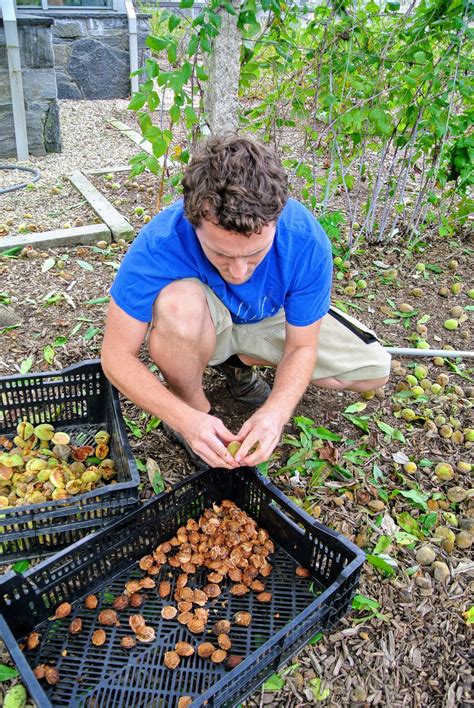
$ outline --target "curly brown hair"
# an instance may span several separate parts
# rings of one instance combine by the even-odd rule
[[[260,233],[263,227],[277,220],[288,198],[288,183],[287,176],[276,153],[268,146],[250,137],[229,133],[208,138],[199,145],[184,175],[183,182],[185,215],[194,227],[199,227],[204,219],[212,222],[227,230],[245,235]]]

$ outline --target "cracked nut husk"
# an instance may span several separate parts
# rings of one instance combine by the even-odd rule
[[[71,635],[75,635],[80,633],[82,630],[82,619],[78,617],[75,617],[71,622],[69,626],[69,630],[68,630]]]
[[[193,646],[186,642],[182,641],[179,641],[175,646],[175,650],[178,655],[183,657],[187,657],[192,655],[194,654],[194,650]]]
[[[227,634],[229,633],[231,629],[231,625],[230,621],[226,620],[219,620],[214,624],[213,629],[213,633],[216,635]]]
[[[33,650],[37,648],[40,642],[40,634],[36,632],[32,632],[27,636],[26,641],[26,646],[28,650]]]
[[[94,609],[96,608],[98,604],[98,600],[96,596],[94,595],[89,595],[85,598],[84,602],[84,606],[88,609]]]
[[[71,613],[72,609],[72,607],[70,603],[66,602],[61,604],[60,604],[57,608],[54,615],[54,619],[61,619],[66,617]]]
[[[164,663],[167,668],[172,669],[176,669],[180,662],[180,657],[177,652],[173,651],[167,651],[164,656]]]
[[[197,652],[200,658],[210,658],[216,649],[212,643],[208,642],[202,642],[204,643],[199,644],[197,648]]]
[[[94,646],[101,646],[105,644],[107,638],[106,633],[103,629],[99,629],[94,631],[91,641]]]
[[[131,649],[135,647],[136,645],[136,641],[134,637],[130,636],[126,636],[121,639],[120,646],[125,649]]]
[[[135,634],[143,630],[146,625],[145,618],[141,615],[132,615],[129,619],[129,625]]]
[[[170,605],[171,606],[166,606],[162,608],[161,613],[162,618],[166,620],[170,620],[175,618],[177,616],[178,612],[178,611],[175,607]]]
[[[48,667],[45,667],[44,677],[49,685],[55,685],[59,682],[60,678],[58,670],[54,667],[46,666]]]
[[[221,649],[216,649],[212,654],[210,658],[213,663],[221,663],[225,660],[227,655],[226,651],[225,651]]]
[[[105,609],[100,612],[98,618],[99,623],[108,626],[112,626],[117,624],[118,619],[117,614],[114,610],[110,609]]]
[[[252,615],[248,612],[244,611],[240,611],[234,614],[234,621],[238,626],[247,627],[249,626],[252,620]]]

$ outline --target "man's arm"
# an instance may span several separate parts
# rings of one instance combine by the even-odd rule
[[[193,448],[204,428],[210,438],[210,429],[214,437],[212,450],[208,444],[202,456],[211,466],[232,467],[236,466],[234,461],[218,438],[234,438],[219,419],[193,409],[172,393],[159,380],[137,357],[146,333],[148,325],[130,316],[111,299],[109,307],[101,355],[102,367],[108,379],[130,400],[142,409],[163,420],[175,430],[182,432]],[[186,430],[183,429],[183,422],[186,422]]]
[[[255,465],[269,458],[280,439],[283,427],[290,417],[311,381],[317,358],[318,340],[321,320],[313,324],[302,328],[286,324],[286,335],[284,352],[276,370],[275,380],[272,392],[266,402],[244,424],[239,432],[238,439],[243,443],[236,456],[236,461],[244,465]],[[254,453],[247,453],[258,441],[258,446]]]

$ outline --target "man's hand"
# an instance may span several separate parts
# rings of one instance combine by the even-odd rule
[[[184,424],[180,426],[180,432],[196,454],[212,467],[221,467],[229,469],[236,468],[240,466],[232,456],[227,449],[226,445],[237,437],[230,432],[219,418],[202,412],[194,411],[187,418]]]
[[[235,461],[237,465],[246,466],[253,466],[269,459],[273,451],[279,442],[284,424],[287,420],[282,419],[281,413],[268,407],[263,407],[255,412],[243,425],[235,439],[241,442],[241,446],[235,456]]]

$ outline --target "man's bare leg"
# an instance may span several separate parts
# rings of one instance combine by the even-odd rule
[[[316,379],[310,382],[318,387],[335,390],[346,390],[356,392],[362,392],[374,390],[385,385],[390,378],[387,376],[382,378],[351,381],[329,377],[320,379]],[[247,365],[263,366],[267,366],[275,368],[275,364],[255,359],[246,355],[238,354],[239,358]]]
[[[199,284],[185,281],[175,281],[163,289],[156,300],[154,306],[152,327],[149,338],[149,350],[152,358],[159,368],[173,393],[195,409],[207,413],[211,406],[203,391],[202,382],[203,372],[215,349],[216,341],[215,329],[208,308],[205,293]]]

